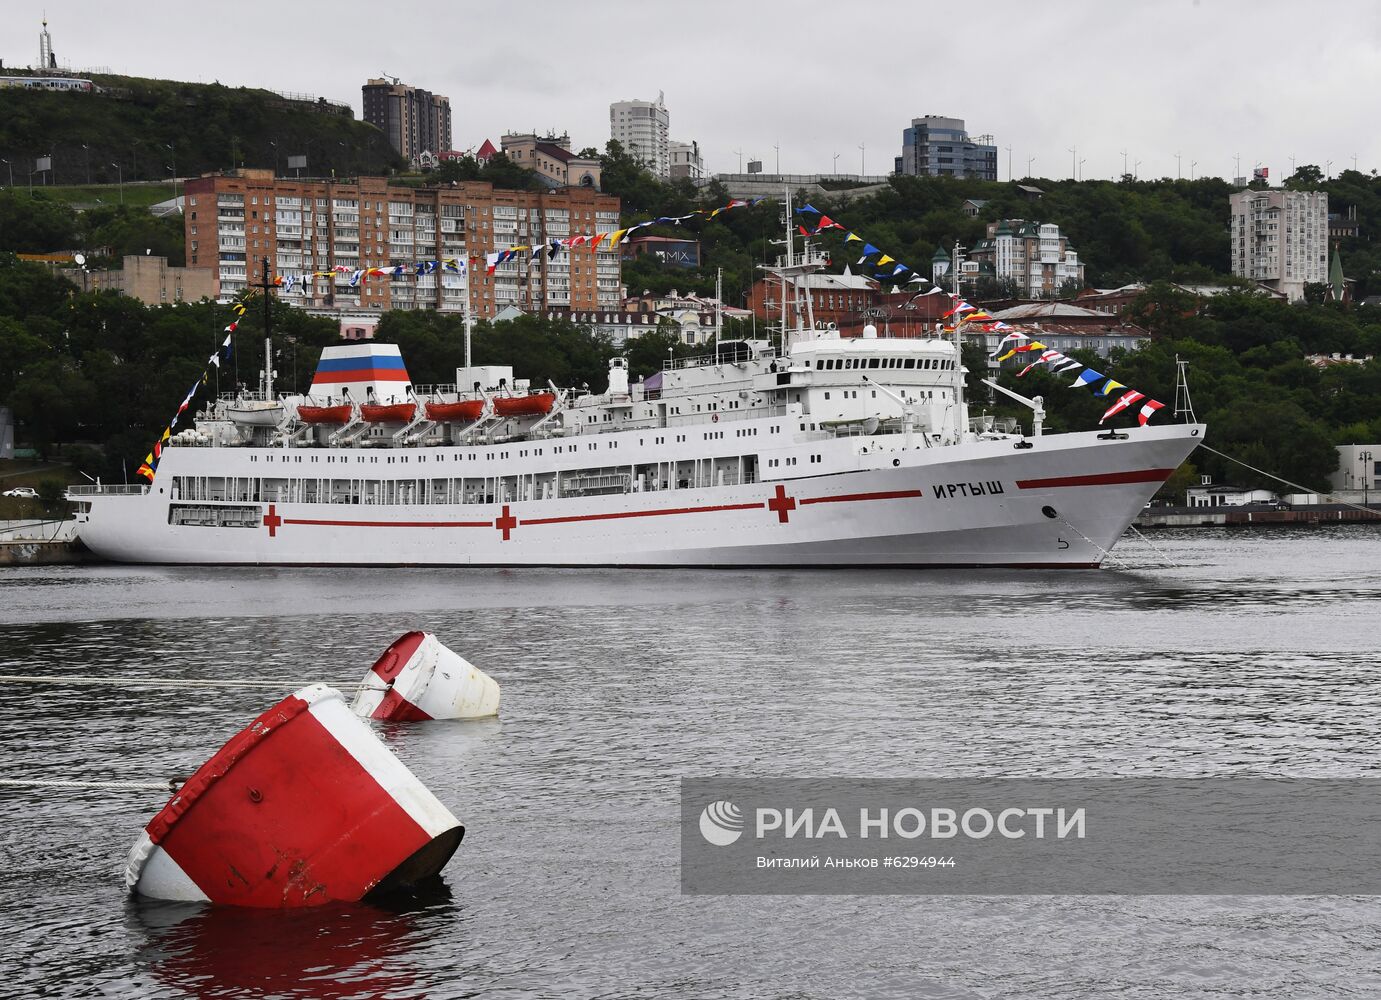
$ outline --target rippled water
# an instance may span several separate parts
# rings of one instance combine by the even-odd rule
[[[1381,901],[1368,898],[681,897],[678,886],[678,788],[681,775],[1031,776],[1284,774],[1374,777],[1378,766],[1376,629],[1381,613],[1381,531],[1358,526],[1316,530],[1159,533],[1150,537],[1178,566],[1156,567],[1157,554],[1133,538],[1117,551],[1127,569],[1097,572],[814,572],[234,570],[68,567],[0,570],[0,674],[282,678],[284,695],[303,680],[354,681],[400,631],[428,628],[503,683],[501,721],[380,728],[381,736],[468,827],[441,892],[397,910],[357,906],[278,914],[130,901],[120,881],[126,850],[166,796],[153,791],[1,791],[3,996],[204,997],[716,996],[749,997],[1369,997],[1381,994]],[[85,688],[8,684],[0,770],[9,777],[145,780],[190,772],[278,695],[245,689],[176,691],[137,685]]]

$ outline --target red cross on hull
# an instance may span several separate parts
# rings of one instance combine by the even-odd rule
[[[276,530],[284,523],[284,519],[276,513],[276,504],[270,504],[267,513],[263,519],[264,525],[268,528],[270,537],[276,537]]]
[[[495,528],[502,531],[502,540],[506,541],[510,539],[510,533],[518,524],[518,520],[511,514],[509,505],[504,505],[501,516],[495,520],[494,525]]]
[[[767,502],[767,508],[777,513],[780,523],[784,524],[789,523],[789,512],[797,508],[797,501],[786,494],[785,487],[781,484],[777,484],[775,496]]]

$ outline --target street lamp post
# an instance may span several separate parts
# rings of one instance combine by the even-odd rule
[[[7,159],[0,159],[0,162],[6,165],[8,169],[9,179],[9,188],[13,189],[13,167],[11,162]]]
[[[1358,454],[1364,498],[1363,505],[1368,507],[1369,503],[1369,491],[1370,475],[1368,469],[1373,457],[1371,452],[1365,451]]]
[[[165,147],[170,151],[172,163],[169,168],[172,175],[172,189],[174,208],[176,210],[177,186],[176,155],[175,144],[165,144]]]
[[[89,148],[87,144],[82,144],[84,154],[86,177],[86,182],[89,187],[91,180],[89,154]]]
[[[117,177],[119,188],[119,193],[120,203],[123,207],[123,177],[121,165],[117,162],[113,162],[109,165],[114,166],[117,171]]]

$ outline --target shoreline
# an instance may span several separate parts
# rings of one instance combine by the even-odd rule
[[[1288,508],[1267,507],[1262,505],[1203,507],[1182,507],[1152,508],[1144,511],[1132,522],[1135,528],[1203,527],[1251,527],[1306,526],[1328,524],[1381,522],[1381,507],[1372,504],[1366,511],[1342,504],[1317,504],[1313,505],[1294,505]]]

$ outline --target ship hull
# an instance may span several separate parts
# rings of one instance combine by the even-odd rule
[[[259,495],[224,506],[240,511],[234,526],[172,523],[169,480],[199,449],[169,449],[152,490],[140,496],[100,495],[79,498],[91,506],[81,519],[80,537],[98,556],[122,562],[273,565],[727,567],[1097,567],[1150,497],[1197,445],[1203,430],[1199,425],[1136,428],[1114,439],[1089,433],[1047,435],[1024,447],[1009,439],[935,448],[902,448],[899,434],[852,440],[847,461],[830,460],[828,474],[769,477],[745,484],[489,503],[442,504],[296,503]]]

